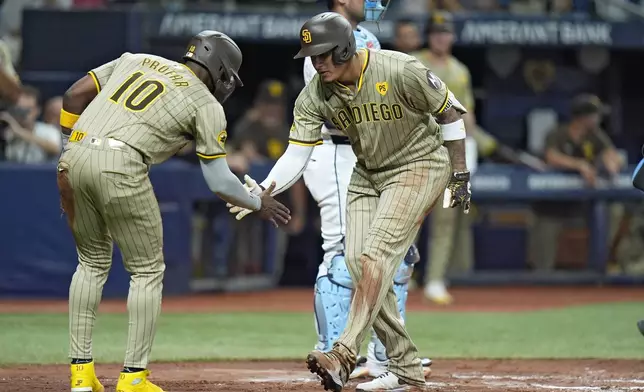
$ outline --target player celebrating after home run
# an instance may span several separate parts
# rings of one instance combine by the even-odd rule
[[[348,186],[356,159],[347,136],[334,127],[332,123],[327,122],[322,128],[323,144],[314,149],[303,176],[306,185],[320,208],[323,248],[325,252],[323,263],[320,264],[315,287],[314,311],[318,336],[316,348],[321,351],[329,351],[345,327],[354,286],[345,263],[344,242],[346,227],[346,203]],[[329,10],[339,13],[347,19],[352,25],[357,48],[380,49],[380,44],[376,36],[358,24],[363,21],[379,21],[386,10],[379,1],[361,0],[327,0]],[[383,344],[372,329],[366,362],[359,357],[357,367],[351,374],[350,379],[366,376],[377,377],[386,372],[388,361]],[[408,283],[411,278],[414,266],[419,260],[418,249],[412,245],[395,275],[393,288],[397,299],[398,309],[404,321],[408,289]],[[305,83],[309,83],[317,73],[309,57],[304,61],[304,75]],[[430,373],[431,360],[422,359],[426,376]]]
[[[123,256],[124,266],[131,275],[128,299],[129,327],[124,367],[116,387],[116,392],[158,392],[163,390],[147,380],[147,367],[161,307],[164,265],[161,215],[148,175],[150,165],[164,162],[194,139],[204,176],[211,190],[225,200],[259,212],[264,219],[287,224],[290,211],[269,196],[275,184],[259,195],[250,194],[228,168],[225,158],[226,118],[221,105],[241,83],[238,73],[242,60],[241,50],[228,36],[215,31],[204,31],[191,39],[182,64],[154,55],[128,53],[91,71],[66,92],[61,113],[61,123],[65,145],[58,167],[58,183],[62,206],[75,239],[78,255],[78,266],[71,283],[69,300],[71,376],[71,392],[103,392],[104,388],[96,377],[92,355],[92,333],[97,309],[112,261],[112,241],[116,242]]]
[[[294,183],[304,171],[314,147],[322,143],[321,128],[326,120],[348,136],[357,160],[348,188],[345,252],[346,261],[355,289],[345,329],[330,352],[314,351],[307,356],[308,367],[322,378],[326,390],[341,391],[354,368],[360,345],[372,326],[385,346],[389,360],[388,372],[369,382],[358,384],[357,389],[363,391],[398,390],[408,385],[425,386],[425,379],[421,361],[402,321],[393,289],[393,280],[405,254],[413,242],[424,219],[444,191],[443,208],[461,206],[467,214],[470,204],[469,174],[465,161],[465,131],[461,115],[465,110],[449,91],[444,83],[413,57],[398,52],[363,49],[358,52],[351,24],[338,13],[326,12],[313,17],[304,24],[300,32],[301,51],[294,58],[310,57],[317,74],[300,94],[296,102],[289,146],[262,184],[252,189],[255,194],[275,180],[277,184],[275,192],[281,192]]]

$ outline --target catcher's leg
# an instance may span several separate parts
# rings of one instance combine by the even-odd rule
[[[69,356],[73,363],[80,364],[92,362],[92,334],[98,307],[111,264],[112,254],[112,241],[105,223],[97,206],[101,206],[100,199],[95,196],[95,177],[99,169],[93,165],[100,160],[95,156],[103,152],[82,147],[78,147],[64,154],[58,166],[57,180],[62,206],[75,240],[78,257],[78,265],[71,282],[69,293]]]
[[[320,264],[314,291],[314,310],[316,330],[318,335],[318,342],[315,348],[321,351],[329,351],[345,326],[352,293],[353,285],[345,263],[344,248],[344,238],[346,223],[345,215],[347,190],[355,160],[355,156],[349,145],[337,145],[328,143],[316,147],[304,173],[304,182],[320,208],[321,226],[323,241],[324,261]]]
[[[316,281],[315,290],[315,316],[318,335],[318,342],[315,348],[321,351],[329,351],[346,326],[348,312],[350,307],[353,284],[346,265],[344,255],[338,255],[333,258],[328,269],[322,269],[323,275],[319,275]]]

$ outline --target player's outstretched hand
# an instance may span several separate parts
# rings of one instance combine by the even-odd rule
[[[279,227],[279,224],[286,225],[291,218],[289,209],[285,206],[274,199],[271,194],[276,185],[274,180],[267,189],[260,193],[261,203],[261,209],[258,211],[261,218],[272,222],[275,227]]]
[[[260,195],[263,189],[261,187],[257,182],[248,175],[245,175],[244,178],[245,181],[244,186],[249,192],[255,195]],[[225,207],[229,208],[229,212],[233,214],[237,214],[236,217],[237,220],[240,220],[253,211],[242,207],[236,206],[228,202]]]
[[[464,214],[468,214],[470,210],[471,200],[470,172],[456,172],[452,174],[444,194],[443,204],[443,208],[453,208],[458,206],[462,206]]]

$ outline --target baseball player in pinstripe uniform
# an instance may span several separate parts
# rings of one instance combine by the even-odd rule
[[[348,186],[356,159],[347,137],[338,130],[328,121],[322,128],[323,144],[314,148],[309,162],[303,174],[304,182],[320,208],[322,237],[325,254],[316,279],[314,309],[318,338],[316,349],[323,351],[329,351],[345,327],[354,286],[345,262],[344,245],[346,226],[346,202]],[[379,2],[360,0],[328,0],[328,9],[344,16],[352,25],[357,48],[380,49],[380,44],[376,36],[358,24],[364,20],[377,21],[384,9]],[[378,377],[386,371],[387,359],[384,347],[373,330],[366,358],[359,358],[356,368],[351,374],[350,378],[356,378],[365,376]],[[415,264],[419,259],[418,251],[413,244],[394,278],[394,290],[397,298],[398,308],[404,320],[409,281]],[[304,78],[307,85],[317,73],[309,57],[304,60]],[[431,360],[423,359],[425,374],[429,376]]]
[[[285,224],[290,220],[288,209],[270,197],[271,186],[261,195],[251,194],[229,170],[225,158],[226,120],[221,104],[242,83],[237,75],[242,59],[241,51],[229,37],[214,31],[204,31],[190,41],[182,64],[158,56],[126,53],[119,58],[92,70],[66,92],[61,113],[61,123],[65,147],[59,160],[57,176],[61,202],[77,246],[78,265],[70,286],[69,304],[71,392],[100,392],[104,389],[95,374],[91,341],[96,312],[112,261],[112,245],[114,240],[122,252],[124,266],[131,275],[128,299],[129,327],[124,365],[116,387],[117,392],[158,392],[163,390],[146,379],[149,374],[147,367],[161,305],[164,269],[161,215],[147,172],[152,164],[162,163],[194,139],[204,176],[211,190],[223,199],[260,212],[262,218]]]
[[[274,180],[277,184],[274,192],[281,192],[294,183],[305,169],[315,146],[322,145],[321,127],[327,120],[348,137],[357,160],[348,187],[345,251],[346,264],[355,287],[346,327],[329,352],[313,350],[307,357],[308,368],[319,375],[326,390],[341,391],[355,367],[359,347],[372,327],[386,348],[388,371],[372,381],[359,384],[356,389],[363,391],[399,390],[410,386],[425,386],[425,377],[418,353],[405,328],[393,288],[393,280],[424,219],[442,194],[444,208],[462,207],[468,213],[471,194],[465,156],[465,131],[461,115],[465,110],[449,91],[444,83],[413,57],[398,52],[357,49],[352,25],[338,13],[326,12],[313,17],[304,24],[300,32],[301,51],[294,58],[310,57],[317,73],[300,94],[296,102],[289,146],[261,185],[250,184],[252,193],[258,193]]]

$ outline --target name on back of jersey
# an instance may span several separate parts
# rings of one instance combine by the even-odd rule
[[[150,69],[156,72],[164,75],[170,79],[176,87],[186,87],[190,85],[189,81],[185,79],[183,75],[178,72],[176,63],[172,64],[166,64],[155,59],[145,57],[141,64],[142,66]]]

